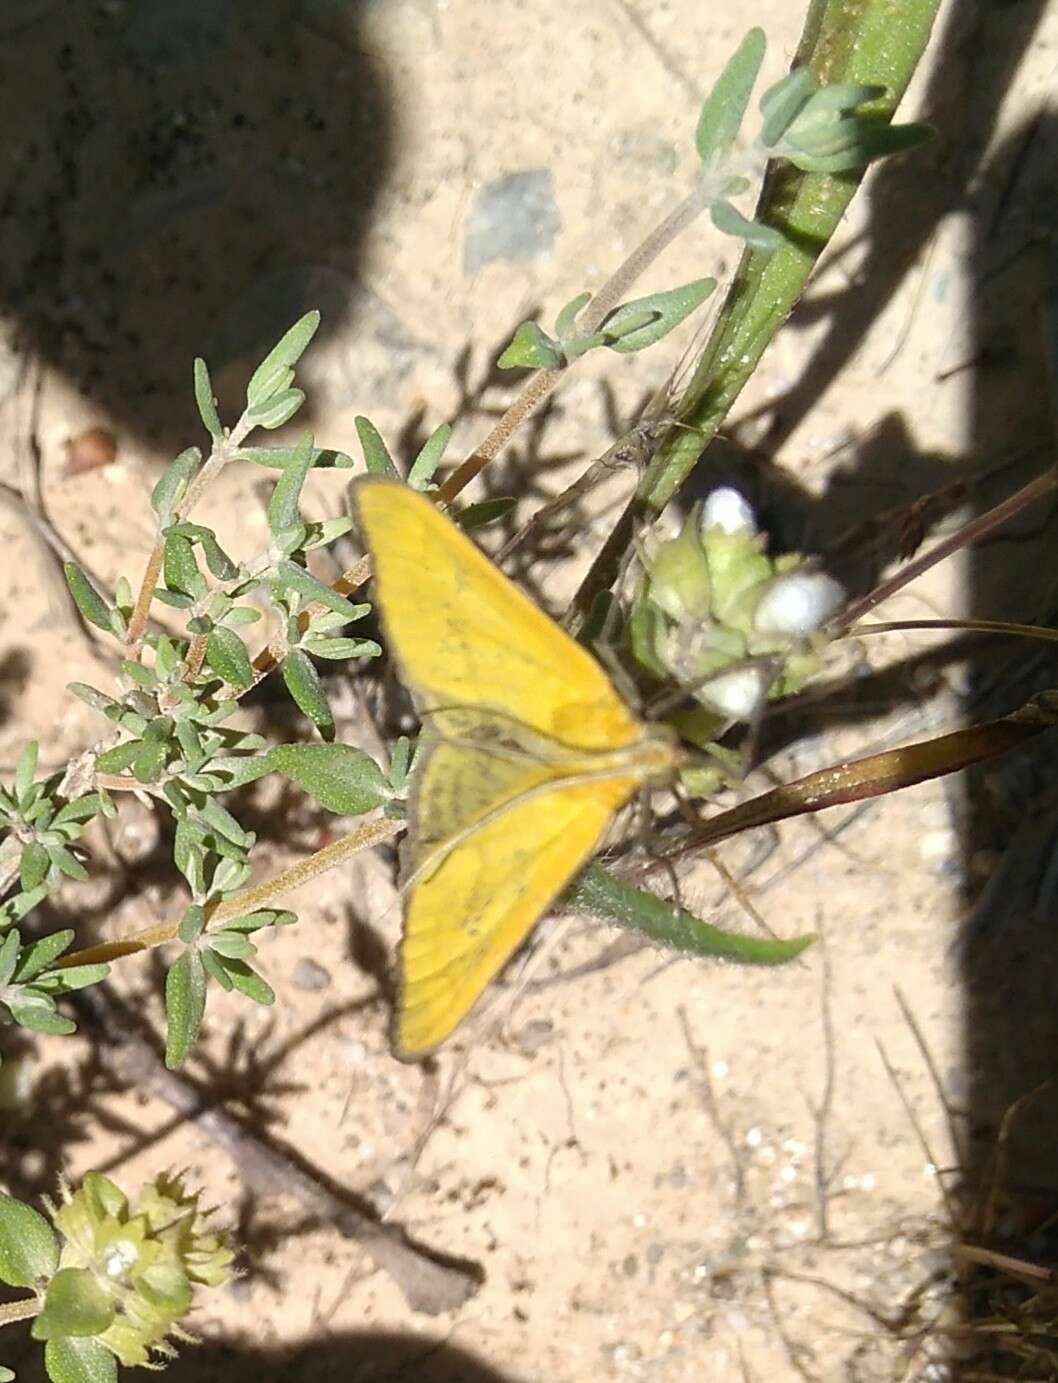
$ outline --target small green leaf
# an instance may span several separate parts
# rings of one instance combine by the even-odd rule
[[[341,614],[350,621],[360,618],[364,612],[364,605],[357,605],[324,583],[318,580],[302,567],[293,562],[283,559],[276,566],[276,582],[281,590],[293,589],[308,600],[317,602],[329,609]]]
[[[292,781],[328,811],[344,815],[358,815],[372,810],[392,795],[384,775],[372,757],[346,744],[288,744],[275,747],[267,756],[270,767]]]
[[[288,691],[298,707],[319,730],[325,740],[333,739],[334,732],[334,722],[319,674],[306,653],[299,649],[294,649],[287,654],[281,666],[282,675]]]
[[[19,755],[16,765],[13,786],[16,801],[21,801],[32,787],[37,767],[39,747],[37,741],[31,740],[26,743]]]
[[[433,432],[417,455],[409,471],[407,482],[412,489],[424,492],[431,486],[435,472],[441,462],[451,436],[451,427],[447,424],[441,424]]]
[[[200,950],[203,967],[207,975],[222,987],[227,992],[231,992],[234,987],[234,983],[224,966],[219,956],[209,946]]]
[[[244,757],[232,757],[211,760],[210,771],[223,777],[225,790],[232,790],[256,781],[272,771],[266,755],[248,755]]]
[[[206,824],[211,831],[243,849],[251,848],[255,840],[255,834],[245,830],[233,815],[214,798],[207,798],[200,809],[199,814],[200,820]]]
[[[281,392],[255,407],[248,410],[246,417],[252,424],[269,430],[273,430],[285,424],[298,412],[305,400],[305,392],[295,387]]]
[[[208,368],[205,361],[197,357],[194,361],[194,395],[201,419],[206,429],[215,441],[220,441],[225,433],[217,410]]]
[[[46,993],[27,987],[8,994],[5,1001],[15,1022],[28,1030],[49,1035],[67,1035],[77,1030],[75,1024],[58,1013],[53,999]]]
[[[57,1337],[79,1337],[96,1336],[107,1330],[114,1319],[115,1307],[113,1298],[100,1287],[89,1269],[69,1267],[57,1271],[48,1285],[43,1310],[34,1321],[31,1333],[35,1339],[45,1340]]]
[[[268,507],[268,520],[270,532],[276,537],[288,529],[301,526],[299,503],[301,492],[306,478],[312,466],[312,456],[313,452],[311,435],[305,432],[300,439],[295,450],[294,461],[283,471],[276,484]]]
[[[496,497],[474,503],[451,515],[459,526],[466,531],[472,531],[502,519],[516,506],[517,500],[512,497]]]
[[[19,878],[23,891],[28,892],[37,888],[46,881],[51,863],[47,849],[38,841],[29,841],[21,850]]]
[[[208,935],[206,939],[208,948],[222,958],[245,960],[256,955],[257,948],[247,936],[240,932],[222,929]]]
[[[244,961],[223,959],[222,964],[233,982],[236,990],[253,1001],[268,1007],[275,1002],[275,994],[271,986]]]
[[[65,562],[63,568],[68,587],[77,608],[85,620],[106,632],[111,633],[110,614],[109,607],[76,563]]]
[[[292,448],[276,447],[241,447],[237,453],[239,457],[261,466],[283,470],[295,462],[296,450]],[[344,469],[353,468],[355,464],[353,459],[349,454],[331,449],[312,449],[312,469],[340,468]]]
[[[72,966],[45,974],[36,981],[38,987],[52,995],[62,995],[97,984],[108,976],[110,968],[108,964],[102,962],[78,966]]]
[[[329,660],[340,661],[363,657],[376,657],[381,655],[382,649],[377,642],[367,639],[355,639],[343,637],[333,638],[311,636],[305,640],[304,647],[313,657]]]
[[[305,551],[328,545],[351,530],[353,526],[352,516],[339,516],[334,518],[307,525],[307,535],[303,545]]]
[[[286,385],[281,383],[287,373],[297,362],[311,341],[320,323],[320,313],[314,310],[305,314],[289,329],[256,369],[247,386],[247,405],[252,410],[257,405],[273,397],[277,388],[285,389]]]
[[[207,585],[198,567],[192,543],[180,533],[168,530],[164,542],[164,563],[163,568],[166,585],[169,590],[176,591],[200,600],[206,593]]]
[[[785,242],[781,233],[771,227],[764,226],[745,217],[728,201],[720,199],[711,204],[709,211],[714,225],[721,233],[741,239],[752,249],[771,254],[782,248]]]
[[[201,959],[196,951],[187,950],[170,967],[166,977],[165,997],[167,1021],[165,1064],[170,1069],[175,1069],[183,1063],[192,1048],[200,1030],[205,1011],[206,995],[206,978]]]
[[[383,476],[395,480],[401,479],[378,429],[366,417],[356,416],[354,423],[363,453],[366,470],[370,474]]]
[[[207,637],[205,658],[211,669],[226,682],[241,690],[246,690],[253,685],[254,676],[252,664],[244,644],[235,632],[222,626],[215,626]]]
[[[86,823],[103,811],[102,796],[97,790],[83,795],[63,805],[53,819],[53,826]]]
[[[45,1366],[50,1383],[118,1383],[117,1360],[113,1353],[94,1337],[60,1337],[46,1341],[45,1350]]]
[[[763,147],[770,148],[783,136],[790,125],[818,89],[816,81],[807,65],[795,68],[766,91],[760,100],[759,109],[763,118],[763,124],[759,139]]]
[[[193,446],[180,453],[167,467],[153,489],[150,502],[159,518],[159,524],[162,529],[168,525],[183,499],[193,478],[201,463],[201,452]]]
[[[150,785],[158,781],[166,764],[168,753],[168,746],[162,741],[149,741],[143,740],[138,743],[130,766],[134,777],[141,783]]]
[[[587,305],[593,295],[588,291],[584,291],[565,304],[556,317],[555,328],[555,334],[559,341],[564,341],[574,336],[576,318]]]
[[[716,287],[716,279],[703,278],[674,289],[651,294],[618,307],[604,321],[602,331],[610,348],[621,353],[632,353],[653,344],[669,333],[706,300]]]
[[[59,1247],[55,1234],[43,1216],[34,1209],[11,1196],[0,1193],[0,1280],[12,1287],[32,1289],[39,1283],[50,1278],[57,1268],[59,1256]]]
[[[120,775],[130,768],[141,748],[141,741],[134,739],[118,744],[101,753],[96,760],[96,767],[99,772],[111,775]]]
[[[65,875],[74,880],[81,882],[88,881],[89,873],[82,863],[66,847],[59,845],[48,845],[46,849],[51,863]]]
[[[763,30],[756,27],[748,32],[720,75],[703,105],[697,124],[695,140],[699,157],[707,170],[715,167],[723,158],[737,137],[766,51],[766,38]]]
[[[12,928],[0,943],[0,988],[6,987],[11,980],[20,959],[21,951],[21,937],[17,929]]]
[[[566,365],[566,356],[558,343],[548,336],[536,322],[526,321],[519,325],[510,342],[497,361],[498,368],[560,369]]]
[[[31,980],[51,966],[58,957],[69,948],[75,937],[74,929],[62,929],[29,944],[23,948],[14,973],[14,978],[17,983],[23,983]]]
[[[112,697],[86,684],[78,682],[72,682],[66,686],[69,691],[94,709],[104,714],[118,706],[118,702]]]
[[[185,910],[178,927],[178,937],[184,944],[189,946],[194,944],[202,934],[205,924],[205,911],[200,905],[192,904]]]
[[[663,947],[703,957],[716,957],[753,965],[778,965],[792,960],[815,940],[812,936],[781,940],[727,932],[705,922],[677,905],[618,880],[600,865],[592,863],[577,879],[564,897],[563,904],[571,910],[585,912],[647,937]]]

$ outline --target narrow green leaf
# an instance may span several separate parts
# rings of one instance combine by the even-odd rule
[[[76,1030],[76,1024],[59,1014],[56,1009],[54,1001],[48,994],[31,988],[24,988],[8,994],[6,1002],[12,1017],[17,1024],[31,1031],[49,1035],[68,1035]]]
[[[305,400],[305,393],[298,388],[287,389],[248,411],[247,416],[253,425],[269,430],[273,430],[285,424],[298,412]]]
[[[175,1069],[183,1063],[192,1048],[200,1030],[205,1011],[206,995],[206,978],[201,959],[196,951],[187,950],[176,960],[167,973],[165,993],[167,1028],[165,1062],[168,1069]]]
[[[171,530],[166,533],[164,544],[164,557],[163,570],[167,588],[199,600],[206,594],[207,585],[198,567],[192,543],[184,536]]]
[[[305,314],[287,331],[254,372],[247,387],[247,404],[252,409],[256,404],[271,398],[286,372],[295,365],[311,341],[320,323],[320,313],[314,310]]]
[[[282,675],[288,691],[298,707],[319,730],[325,740],[333,739],[334,732],[334,722],[319,674],[307,654],[298,648],[288,653],[281,666]]]
[[[576,318],[587,305],[591,299],[592,295],[590,291],[583,291],[565,304],[556,317],[555,326],[555,334],[559,341],[563,341],[575,335],[576,327]]]
[[[84,1337],[97,1336],[108,1329],[114,1318],[116,1308],[112,1297],[97,1283],[90,1269],[69,1267],[57,1271],[48,1285],[42,1312],[35,1319],[31,1332],[35,1339],[46,1340],[58,1337]]]
[[[400,479],[399,473],[378,430],[366,417],[356,416],[354,423],[363,453],[366,470],[369,474],[378,475],[396,480]]]
[[[210,768],[211,772],[222,776],[226,790],[232,790],[256,781],[273,771],[268,762],[268,755],[248,755],[244,757],[215,758],[211,761]]]
[[[86,684],[78,682],[73,682],[66,685],[69,691],[94,709],[105,714],[120,704],[113,698]]]
[[[46,1341],[44,1358],[45,1366],[50,1383],[118,1383],[117,1358],[98,1339],[91,1337],[60,1337]]]
[[[217,955],[226,959],[246,960],[257,954],[257,948],[248,936],[240,932],[222,929],[207,936],[206,941],[209,949]]]
[[[6,934],[0,946],[0,988],[6,987],[10,982],[19,962],[22,948],[21,943],[21,937],[17,929],[13,928]]]
[[[381,769],[369,755],[346,744],[288,744],[275,747],[267,756],[270,767],[292,781],[328,811],[344,815],[359,815],[374,809],[391,796],[392,792]]]
[[[59,1256],[59,1247],[54,1231],[39,1212],[11,1196],[0,1193],[0,1280],[12,1287],[31,1289],[50,1278],[57,1268]]]
[[[231,992],[234,987],[234,983],[224,966],[219,956],[207,946],[200,951],[203,966],[208,976],[221,986],[227,992]]]
[[[251,660],[243,642],[234,631],[222,626],[215,626],[207,638],[206,647],[206,660],[211,669],[226,682],[242,691],[253,686],[254,675]]]
[[[205,912],[201,905],[192,904],[185,910],[178,927],[178,937],[185,945],[192,946],[202,934],[205,924]]]
[[[376,657],[381,655],[381,646],[375,641],[366,639],[310,637],[305,640],[304,647],[312,656],[327,660],[342,661],[362,657]]]
[[[84,866],[68,849],[60,845],[52,845],[46,847],[50,861],[66,876],[76,881],[83,882],[87,881],[89,877],[88,871]]]
[[[407,482],[412,488],[422,492],[426,491],[431,484],[436,471],[442,460],[451,436],[451,425],[441,424],[433,432],[416,457],[409,471]]]
[[[748,32],[714,85],[701,110],[697,124],[695,140],[698,154],[704,166],[711,169],[722,159],[737,137],[766,51],[766,38],[762,29],[755,27]]]
[[[270,532],[275,536],[301,524],[299,508],[300,495],[306,478],[312,466],[312,440],[310,434],[305,433],[298,442],[294,459],[278,479],[269,504],[268,519]]]
[[[76,823],[86,823],[104,810],[102,796],[97,790],[85,794],[63,805],[57,813],[53,821],[54,826]]]
[[[504,517],[514,508],[517,502],[514,497],[496,497],[470,504],[452,516],[457,524],[466,531],[471,531],[495,522]]]
[[[33,740],[27,742],[21,751],[17,760],[14,778],[14,792],[16,801],[21,801],[26,795],[33,784],[38,760],[39,747],[37,741]]]
[[[716,279],[704,278],[673,289],[648,295],[620,306],[606,318],[601,329],[610,348],[621,353],[635,352],[655,343],[669,333],[702,304],[716,288]]]
[[[22,950],[13,976],[17,983],[23,983],[31,980],[51,966],[55,960],[67,950],[75,938],[74,929],[62,929],[27,945]]]
[[[158,781],[166,764],[168,753],[168,747],[163,741],[139,741],[130,766],[134,777],[143,784],[152,784]]]
[[[275,1002],[275,994],[272,988],[262,977],[243,961],[222,958],[222,963],[233,982],[235,989],[246,997],[259,1004],[269,1006]]]
[[[29,841],[22,849],[20,860],[19,880],[23,891],[28,892],[37,888],[45,882],[51,863],[46,847],[38,841]]]
[[[77,608],[85,620],[106,632],[111,632],[109,607],[76,563],[65,562],[63,568],[68,587]]]
[[[294,589],[307,600],[317,602],[352,621],[362,616],[364,609],[363,605],[358,605],[314,577],[306,570],[295,563],[284,559],[276,565],[276,582],[281,590]]]
[[[109,973],[110,967],[105,962],[80,966],[72,966],[45,974],[36,981],[37,986],[52,995],[61,995],[88,987],[102,981]]]
[[[114,775],[120,775],[130,768],[140,751],[142,741],[132,739],[119,744],[104,751],[97,757],[96,767],[99,772]]]
[[[243,828],[234,816],[215,799],[207,798],[200,809],[199,814],[201,820],[215,833],[230,841],[243,849],[251,848],[255,840],[255,835]]]
[[[770,227],[764,226],[743,216],[730,202],[720,199],[710,205],[710,215],[714,225],[721,233],[741,239],[753,249],[766,253],[774,253],[784,245],[784,239],[780,232]]]
[[[241,447],[237,453],[239,457],[261,466],[275,469],[284,470],[295,462],[296,450],[292,448],[263,447]],[[312,449],[312,469],[327,469],[332,468],[351,469],[356,464],[350,455],[333,449]]]
[[[208,368],[205,361],[197,357],[194,361],[194,395],[201,419],[206,429],[215,441],[221,440],[224,432],[217,410]]]
[[[795,68],[766,91],[760,100],[759,109],[763,118],[763,125],[759,138],[764,147],[769,148],[779,140],[818,88],[815,79],[807,65]]]
[[[178,509],[201,462],[201,453],[198,448],[191,447],[180,453],[167,467],[153,489],[150,502],[159,519],[161,529],[167,526]]]
[[[339,516],[321,522],[307,525],[307,535],[303,545],[305,551],[328,545],[351,530],[353,526],[352,516]]]
[[[578,878],[564,896],[563,905],[573,911],[585,912],[637,933],[666,948],[703,957],[716,957],[754,965],[778,965],[792,960],[815,940],[812,936],[781,940],[726,932],[703,921],[691,913],[647,891],[638,889],[616,879],[599,864],[591,864]]]

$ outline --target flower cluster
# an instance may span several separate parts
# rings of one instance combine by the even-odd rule
[[[656,677],[681,684],[706,712],[707,734],[715,735],[734,722],[752,720],[766,698],[793,694],[818,670],[825,639],[820,629],[845,598],[840,584],[795,553],[770,558],[749,505],[736,490],[725,488],[714,491],[702,505],[693,508],[678,536],[661,544],[649,561],[632,610],[631,629],[633,653]]]

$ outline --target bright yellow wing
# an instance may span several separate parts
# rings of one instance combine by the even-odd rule
[[[378,602],[392,651],[435,736],[413,778],[406,860],[409,876],[402,950],[402,982],[396,1041],[402,1056],[419,1057],[448,1037],[597,845],[610,820],[640,784],[670,774],[677,754],[672,740],[636,720],[595,660],[517,590],[427,498],[398,483],[369,476],[353,487],[359,522],[373,559]]]
[[[419,773],[412,815],[412,860],[438,853],[441,861],[412,881],[406,907],[401,966],[401,998],[396,1034],[400,1055],[420,1057],[448,1037],[565,886],[592,854],[614,813],[627,801],[641,780],[633,775],[590,781],[523,782],[521,799],[512,801],[502,792],[492,811],[484,813],[477,753],[442,743],[432,750]],[[439,796],[452,804],[458,818],[467,806],[479,818],[460,827],[451,849],[431,848],[432,814],[428,804]],[[515,787],[515,775],[510,774],[508,788]]]
[[[359,523],[372,555],[379,608],[405,681],[424,709],[471,706],[496,712],[572,748],[613,749],[635,743],[644,732],[596,661],[518,590],[430,500],[403,484],[373,476],[358,480],[352,489]]]

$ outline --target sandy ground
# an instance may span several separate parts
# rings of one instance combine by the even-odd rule
[[[188,1167],[238,1228],[245,1275],[204,1307],[175,1376],[449,1380],[886,1380],[956,1376],[928,1324],[955,1320],[940,1170],[962,1159],[906,1011],[912,1013],[949,1103],[975,1116],[957,1125],[984,1155],[1004,1107],[1048,1071],[1047,1040],[983,1079],[957,943],[968,902],[996,867],[1024,809],[993,775],[987,830],[964,789],[941,783],[732,846],[723,856],[782,935],[819,932],[821,944],[779,973],[696,964],[641,951],[577,975],[615,940],[586,923],[544,925],[524,993],[502,992],[491,1017],[426,1069],[399,1065],[388,1052],[389,999],[378,974],[400,931],[390,859],[379,855],[299,894],[300,925],[267,941],[262,964],[280,999],[271,1012],[215,1000],[191,1072],[224,1106],[431,1250],[479,1265],[481,1288],[460,1310],[424,1315],[350,1242],[281,1195],[250,1199],[231,1157],[144,1088],[114,1088],[83,1037],[32,1048],[33,1112],[12,1117],[0,1177],[37,1192],[98,1165],[132,1186],[162,1167]],[[479,0],[299,5],[284,18],[215,0],[173,26],[163,8],[21,3],[5,23],[4,88],[46,93],[44,118],[20,100],[8,154],[0,481],[32,496],[36,436],[42,497],[53,528],[103,583],[138,574],[151,540],[145,497],[161,462],[190,441],[190,357],[208,357],[223,400],[234,398],[256,356],[298,312],[320,306],[326,330],[305,363],[313,429],[323,443],[353,450],[355,415],[368,413],[401,454],[440,421],[457,418],[454,454],[473,443],[507,393],[487,367],[512,324],[541,304],[545,317],[616,264],[675,200],[690,172],[695,101],[750,22],[768,30],[767,82],[779,76],[797,39],[796,6]],[[934,49],[902,112],[939,125],[936,147],[872,176],[811,291],[736,411],[738,445],[757,448],[748,486],[771,528],[823,549],[854,533],[843,575],[857,590],[893,551],[894,532],[857,526],[958,478],[972,481],[961,509],[993,502],[1038,468],[1051,425],[1040,362],[1051,188],[1044,99],[1056,65],[1056,16],[1027,0],[1019,6],[942,6]],[[23,515],[0,507],[0,763],[8,772],[24,737],[38,735],[50,766],[93,741],[100,723],[63,689],[73,679],[110,685],[96,645],[78,631]],[[784,778],[958,721],[976,673],[918,636],[888,635],[834,660],[856,685],[797,720],[771,767]],[[607,443],[676,359],[586,361],[532,441],[488,478],[489,493],[549,493]],[[94,837],[94,883],[59,902],[84,937],[119,935],[178,906],[152,817],[133,804],[107,837]],[[885,608],[891,619],[967,612],[1037,619],[1049,592],[1027,547],[947,566]],[[290,796],[270,792],[252,807],[271,868],[323,844],[332,827]],[[235,551],[252,551],[265,535],[258,474],[225,474],[202,513]],[[657,285],[731,269],[732,245],[703,229],[681,241],[658,272]],[[117,435],[115,464],[71,477],[65,443],[96,425]],[[707,868],[682,879],[685,900],[712,920],[747,925]],[[117,986],[157,1016],[158,966],[124,965]],[[340,482],[321,478],[308,501],[318,516],[345,504]],[[337,690],[345,738],[365,735],[361,701]],[[526,574],[552,594],[571,581],[577,560]],[[290,726],[278,699],[246,711],[252,724]],[[1032,1185],[1051,1194],[1047,1144],[1036,1139]],[[584,525],[582,563],[606,518]]]

